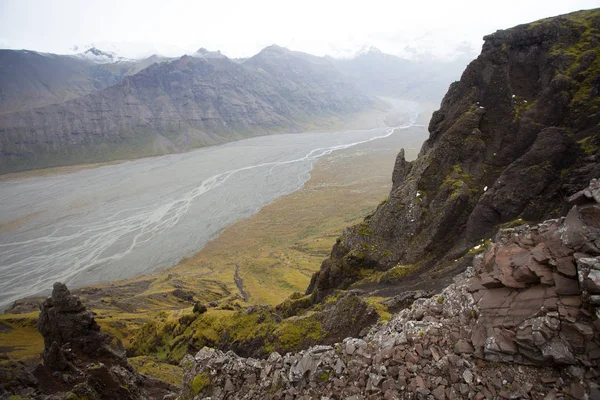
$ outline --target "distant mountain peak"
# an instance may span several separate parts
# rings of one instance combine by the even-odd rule
[[[263,53],[277,53],[281,54],[290,52],[290,50],[284,47],[274,44],[271,45],[266,47],[258,54]]]
[[[102,50],[93,45],[82,53],[77,54],[77,56],[94,62],[100,64],[105,64],[129,60],[125,58],[120,56],[119,56],[114,52]],[[76,45],[73,49],[77,49]]]
[[[201,47],[194,53],[189,56],[191,56],[197,58],[226,58],[226,56],[221,53],[220,50],[214,51],[207,50],[206,48]]]
[[[355,57],[358,57],[364,55],[382,55],[384,54],[381,50],[374,46],[370,45],[365,45],[359,50],[355,53]]]
[[[102,50],[96,48],[96,47],[92,47],[90,48],[83,53],[86,54],[92,54],[95,56],[104,56],[110,58],[114,58],[114,53],[102,51]]]

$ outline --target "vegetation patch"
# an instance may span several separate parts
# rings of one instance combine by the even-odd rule
[[[166,382],[178,387],[182,385],[183,372],[181,367],[174,365],[162,362],[152,357],[143,356],[139,357],[134,357],[127,359],[136,371],[147,376]]]
[[[600,139],[596,136],[589,136],[589,137],[582,139],[577,142],[580,147],[585,153],[586,155],[590,155],[595,153],[599,151],[600,149]]]
[[[195,395],[197,395],[202,391],[208,387],[210,386],[210,376],[207,372],[203,372],[195,376],[191,383],[191,388],[193,391]]]
[[[367,297],[363,299],[375,309],[378,315],[380,321],[388,321],[391,319],[392,315],[388,310],[386,306],[381,303],[386,298],[380,297]]]

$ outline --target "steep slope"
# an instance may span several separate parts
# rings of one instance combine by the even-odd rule
[[[600,325],[600,257],[591,254],[589,245],[599,239],[600,184],[594,179],[590,186],[570,200],[576,203],[566,218],[550,220],[535,226],[522,226],[501,231],[487,249],[476,257],[470,266],[437,295],[420,298],[394,316],[389,322],[377,325],[363,338],[349,337],[335,344],[321,343],[303,351],[281,354],[274,352],[265,360],[243,358],[238,354],[205,347],[192,356],[186,354],[181,364],[184,369],[184,382],[180,400],[200,397],[246,399],[315,398],[432,399],[551,399],[562,395],[579,400],[599,398],[600,392],[598,365],[600,358],[600,343],[598,336]],[[261,385],[255,385],[250,376],[260,377]]]
[[[320,299],[334,287],[347,287],[375,270],[390,270],[386,280],[396,282],[411,276],[420,276],[414,282],[417,286],[436,283],[414,273],[435,266],[447,266],[492,234],[499,225],[516,220],[537,221],[566,214],[565,198],[600,174],[599,150],[600,146],[600,45],[598,38],[600,27],[600,9],[573,13],[520,26],[486,36],[481,55],[467,67],[459,82],[452,84],[439,109],[434,113],[429,126],[430,136],[423,146],[417,160],[407,163],[401,150],[393,174],[393,187],[388,200],[365,222],[347,230],[313,279],[308,291]]]
[[[374,104],[372,100],[357,90],[351,82],[345,79],[328,63],[311,63],[291,52],[283,51],[276,63],[266,50],[244,64],[236,63],[225,57],[215,58],[185,56],[175,61],[153,65],[111,87],[61,104],[0,116],[0,172],[5,172],[59,165],[95,162],[160,154],[223,142],[252,135],[288,131],[297,131],[310,126],[329,123],[335,118],[366,109]]]
[[[375,48],[371,47],[366,51],[359,53],[355,57],[347,59],[331,59],[332,63],[340,70],[355,81],[361,90],[369,94],[392,97],[400,97],[423,101],[431,101],[438,104],[446,92],[449,84],[459,78],[462,71],[470,59],[460,58],[450,61],[437,60],[419,61],[413,61],[386,54]]]
[[[0,50],[0,114],[5,114],[63,102],[118,83],[125,76],[133,74],[154,63],[164,61],[161,57],[153,56],[145,60],[108,62],[101,63],[94,61],[97,54],[104,54],[93,48],[80,55],[61,55],[23,50]]]

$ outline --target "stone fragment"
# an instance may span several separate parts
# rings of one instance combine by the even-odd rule
[[[459,341],[455,344],[454,348],[454,352],[458,354],[471,354],[475,351],[471,343],[464,339],[459,339]]]
[[[553,273],[556,289],[556,293],[560,295],[576,295],[580,293],[579,282],[575,279],[569,278],[557,273]]]
[[[473,373],[469,370],[468,369],[464,371],[462,375],[463,379],[468,385],[472,385],[473,383],[473,377],[474,379]]]

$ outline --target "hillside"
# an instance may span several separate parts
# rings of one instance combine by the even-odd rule
[[[229,141],[253,135],[301,130],[317,126],[327,126],[353,113],[371,108],[375,102],[357,90],[352,82],[345,78],[326,61],[315,61],[282,49],[276,51],[266,50],[241,65],[225,57],[197,57],[185,56],[173,61],[151,65],[137,74],[126,77],[113,86],[58,104],[0,116],[0,173],[53,166],[106,161],[161,154]]]
[[[114,62],[103,62],[93,61],[98,57],[93,53],[102,54],[99,50],[92,48],[78,55],[60,55],[24,50],[0,50],[0,114],[6,114],[41,107],[52,104],[58,104],[116,84],[126,76],[135,74],[153,63],[164,61],[163,57],[153,56],[143,60],[118,60]]]

